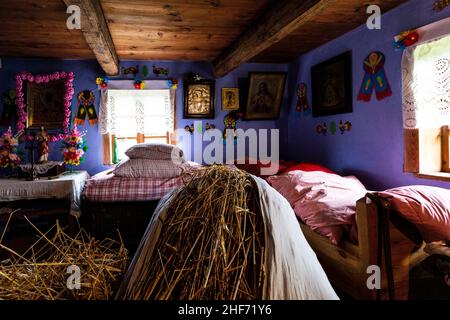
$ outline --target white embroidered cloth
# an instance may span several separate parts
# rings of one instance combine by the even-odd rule
[[[34,181],[29,181],[18,179],[0,179],[0,202],[22,200],[45,199],[69,199],[71,203],[71,208],[70,213],[76,217],[80,217],[80,198],[86,181],[89,177],[89,174],[85,171],[76,171],[72,173],[66,172],[53,179],[48,179],[44,178]]]
[[[34,165],[34,169],[37,174],[44,174],[48,172],[51,169],[56,166],[61,165],[64,163],[60,161],[50,161],[42,164],[36,164]],[[20,167],[22,171],[27,172],[27,173],[31,171],[32,167],[31,163],[18,166]]]

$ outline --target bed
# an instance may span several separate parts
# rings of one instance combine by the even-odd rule
[[[133,252],[139,243],[147,225],[148,224],[159,201],[163,196],[182,185],[181,177],[167,178],[128,178],[118,177],[113,174],[111,170],[106,170],[97,174],[87,181],[82,197],[82,213],[81,220],[83,225],[98,238],[112,237],[117,238],[117,229],[119,229],[121,235],[128,249]]]
[[[304,235],[320,261],[330,281],[352,298],[357,299],[389,299],[387,276],[383,255],[381,292],[368,289],[367,281],[370,276],[367,272],[367,268],[372,265],[377,265],[378,245],[378,207],[369,197],[364,197],[357,202],[356,222],[358,230],[358,243],[356,244],[349,240],[345,239],[338,245],[331,243],[329,239],[317,233],[305,224],[299,222]],[[408,299],[409,287],[409,273],[412,268],[428,256],[423,250],[425,244],[418,245],[398,229],[398,223],[389,221],[390,245],[392,261],[392,268],[394,281],[395,299]]]
[[[413,225],[395,214],[391,215],[386,227],[390,236],[389,245],[392,269],[391,293],[389,292],[388,277],[384,248],[381,244],[382,254],[379,254],[379,208],[364,192],[360,198],[355,197],[355,207],[356,213],[351,231],[346,234],[336,243],[332,243],[328,237],[320,234],[311,227],[298,218],[301,229],[305,237],[317,256],[330,280],[344,295],[356,299],[408,299],[410,280],[410,270],[429,256],[423,250],[425,244],[421,239]],[[374,272],[367,268],[374,265],[380,265],[381,271],[381,290],[369,289],[367,285],[368,278]],[[294,171],[298,169],[309,171],[323,172],[327,174],[335,174],[330,170],[318,164],[307,164],[295,165],[291,167]],[[271,185],[289,201],[295,212],[293,202],[288,199],[292,196],[285,183],[281,183],[277,186]],[[244,169],[253,173],[260,167],[248,167]],[[290,171],[285,168],[278,173],[278,177]],[[263,177],[271,184],[271,177]],[[380,255],[382,260],[378,260]]]

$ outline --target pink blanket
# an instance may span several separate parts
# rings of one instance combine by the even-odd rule
[[[315,171],[311,172],[299,171],[293,171],[282,175],[269,177],[267,180],[272,186],[288,200],[297,216],[307,225],[320,234],[327,237],[335,244],[339,243],[342,237],[344,232],[349,232],[355,224],[356,201],[365,196],[367,190],[357,178],[353,177],[342,177],[336,174]]]

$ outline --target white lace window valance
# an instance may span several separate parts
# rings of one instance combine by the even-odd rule
[[[449,30],[442,27],[446,25],[450,26],[450,20],[447,19],[430,26],[424,27],[423,35],[426,40],[413,47],[408,48],[404,51],[402,63],[403,82],[402,86],[403,92],[403,125],[405,129],[430,128],[438,128],[445,125],[450,125],[450,35]],[[436,29],[446,32],[448,35],[437,36]],[[427,32],[429,38],[432,33],[436,38],[432,39],[426,39]]]
[[[174,108],[175,90],[169,89],[167,87],[166,81],[154,81],[148,90],[138,90],[129,88],[134,83],[131,81],[110,81],[108,84],[108,90],[101,90],[101,99],[99,115],[100,130],[101,134],[110,134],[118,136],[126,136],[131,137],[140,134],[147,136],[157,136],[166,135],[167,132],[172,133],[174,129],[174,121],[175,113]],[[151,81],[147,81],[146,84],[151,83]]]

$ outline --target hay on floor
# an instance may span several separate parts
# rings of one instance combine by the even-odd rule
[[[103,300],[112,298],[129,263],[128,251],[124,248],[122,240],[119,242],[109,239],[101,241],[96,240],[82,230],[73,238],[66,234],[58,223],[45,234],[40,231],[27,219],[30,224],[38,233],[40,237],[24,254],[20,254],[2,244],[2,240],[5,234],[7,225],[0,238],[0,250],[5,250],[10,254],[11,258],[0,262],[0,300],[52,300],[69,299],[92,300],[98,299]],[[80,288],[78,289],[76,278],[72,277],[77,271],[69,266],[77,266],[80,271]]]
[[[191,173],[185,180],[184,185],[171,199],[157,240],[148,263],[142,266],[142,259],[135,258],[141,265],[133,270],[139,274],[127,274],[128,279],[138,279],[124,284],[118,299],[174,299],[178,300],[193,299],[224,300],[239,299],[262,299],[266,274],[265,270],[264,221],[260,211],[256,188],[251,177],[243,171],[216,165]],[[141,246],[151,246],[151,240],[147,244],[141,243]],[[147,250],[139,248],[137,255]]]

